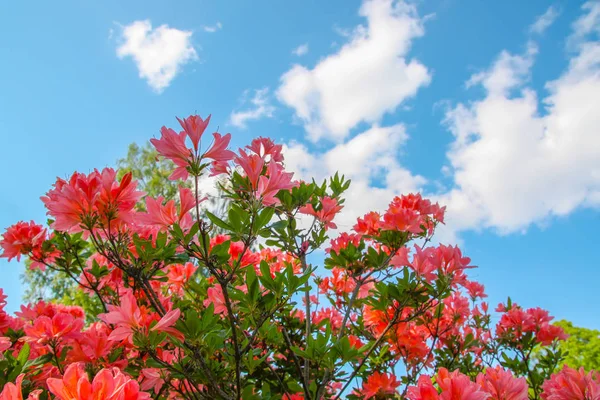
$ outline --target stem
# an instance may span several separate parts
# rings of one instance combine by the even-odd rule
[[[310,287],[308,279],[305,285],[305,314],[306,312],[305,321],[305,325],[306,347],[308,348],[310,336],[311,336],[311,320],[310,291]],[[308,386],[310,384],[310,361],[308,358],[304,358],[304,380]],[[306,260],[306,256],[303,252],[300,256],[300,260],[302,265],[303,273],[306,274],[308,267]]]
[[[394,315],[380,336],[376,341],[370,348],[362,359],[358,366],[354,370],[348,379],[345,385],[334,399],[335,400],[339,399],[342,394],[349,386],[354,378],[358,373],[366,361],[372,353],[382,342],[389,331],[395,324],[400,314],[401,309],[399,306],[395,311]]]
[[[296,355],[292,349],[292,343],[288,333],[284,326],[283,321],[281,321],[282,331],[286,344],[290,353],[291,353],[294,364],[295,365],[299,375],[298,376],[300,377],[302,386],[304,390],[305,397],[307,400],[311,399],[307,381],[305,381],[300,362]]]
[[[241,358],[240,349],[238,343],[236,328],[235,317],[234,317],[230,299],[227,290],[227,281],[221,281],[220,285],[222,289],[223,295],[227,310],[228,317],[230,324],[232,332],[232,338],[234,350],[235,365],[236,383],[236,398],[241,399]]]

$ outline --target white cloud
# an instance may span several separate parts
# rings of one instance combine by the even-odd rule
[[[547,30],[552,24],[560,14],[558,10],[555,6],[550,6],[544,13],[537,17],[534,23],[530,27],[530,32],[538,34],[541,34]]]
[[[214,33],[222,29],[222,25],[221,22],[217,22],[215,25],[211,26],[204,26],[203,29],[206,32],[210,33]]]
[[[153,29],[150,20],[135,21],[124,27],[122,34],[122,43],[117,49],[118,58],[132,57],[137,66],[140,78],[146,79],[151,88],[160,93],[166,88],[180,71],[183,65],[191,61],[197,60],[198,56],[191,42],[192,32],[180,30],[163,25]]]
[[[449,225],[458,230],[491,227],[503,233],[525,230],[531,223],[541,223],[553,216],[567,215],[579,207],[600,207],[600,41],[591,39],[588,35],[598,30],[598,25],[591,22],[600,19],[600,2],[585,5],[586,14],[576,21],[570,43],[577,43],[577,51],[570,60],[568,66],[559,78],[546,84],[548,95],[542,99],[540,109],[537,92],[526,85],[536,48],[530,44],[524,55],[512,55],[504,51],[489,69],[472,77],[468,84],[481,84],[485,89],[485,97],[468,104],[458,104],[446,113],[446,122],[455,138],[448,155],[454,176],[455,188],[440,197],[448,204]]]
[[[296,55],[297,56],[301,56],[307,54],[309,50],[309,46],[308,43],[305,43],[292,50],[292,54]]]
[[[325,152],[311,152],[304,144],[292,143],[284,147],[286,169],[296,173],[295,178],[309,180],[313,178],[319,183],[324,179],[338,172],[353,181],[349,190],[345,195],[346,201],[344,209],[335,220],[340,230],[349,230],[356,223],[356,218],[372,210],[383,211],[395,195],[419,190],[426,182],[422,176],[414,175],[400,165],[398,158],[402,148],[408,137],[402,123],[388,127],[382,127],[375,125],[345,143],[337,145]]]
[[[344,139],[352,128],[361,122],[377,123],[385,113],[392,112],[404,101],[415,94],[419,88],[430,83],[430,74],[426,67],[416,60],[406,60],[413,39],[424,34],[422,21],[417,14],[414,6],[403,1],[381,0],[368,0],[361,6],[360,15],[367,19],[367,24],[357,26],[352,32],[346,44],[334,53],[324,58],[312,69],[296,64],[281,77],[281,84],[277,92],[279,100],[293,108],[297,117],[303,122],[311,140],[315,141],[325,137],[338,142]]]
[[[270,118],[274,115],[275,108],[271,103],[268,96],[269,88],[263,88],[254,91],[254,95],[250,101],[251,107],[244,110],[231,112],[229,122],[230,124],[240,128],[246,128],[248,121],[257,120],[264,117]],[[244,96],[247,97],[250,92],[246,91]]]

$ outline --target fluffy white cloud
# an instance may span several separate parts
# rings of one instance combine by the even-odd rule
[[[596,2],[584,5],[586,13],[573,24],[574,32],[569,41],[576,50],[566,69],[559,78],[546,84],[548,95],[540,103],[537,93],[526,85],[536,50],[534,45],[529,45],[524,55],[513,55],[503,51],[488,70],[474,75],[467,85],[481,84],[485,90],[485,97],[468,104],[458,104],[446,113],[446,122],[455,138],[448,155],[454,177],[455,188],[441,196],[448,205],[450,225],[457,229],[471,229],[479,227],[493,227],[502,232],[511,232],[526,229],[530,224],[543,222],[549,217],[569,214],[579,206],[600,206],[600,41],[589,37],[600,27],[600,3]]]
[[[183,65],[199,58],[191,42],[192,32],[180,30],[163,25],[153,29],[150,20],[134,21],[123,28],[121,39],[122,43],[117,49],[118,58],[132,57],[138,68],[140,78],[146,79],[151,88],[160,93],[171,83]]]
[[[222,25],[221,22],[217,22],[215,25],[211,26],[204,26],[203,29],[206,32],[210,33],[214,33],[222,29]]]
[[[297,56],[301,56],[307,54],[309,50],[309,46],[308,43],[305,43],[292,50],[292,54],[296,55]]]
[[[384,210],[395,195],[419,190],[426,182],[423,177],[412,174],[400,165],[398,160],[402,147],[408,138],[402,123],[387,127],[375,125],[345,143],[337,145],[325,152],[311,152],[304,144],[292,143],[284,147],[286,169],[296,172],[295,178],[309,180],[313,178],[318,182],[338,172],[353,182],[345,196],[346,200],[345,207],[335,221],[341,230],[348,230],[354,225],[356,218],[371,210]]]
[[[558,9],[554,6],[550,6],[542,15],[540,15],[530,27],[530,32],[538,34],[542,34],[544,32],[549,28],[559,15]]]
[[[423,21],[418,15],[414,6],[403,1],[381,0],[366,0],[360,8],[360,15],[366,18],[368,24],[357,26],[350,35],[346,44],[334,53],[324,58],[312,69],[296,64],[281,77],[281,84],[277,92],[279,100],[293,108],[297,117],[303,122],[311,140],[315,141],[324,137],[338,142],[344,139],[352,128],[361,122],[377,123],[386,112],[393,112],[402,102],[416,93],[419,88],[430,83],[430,74],[426,67],[416,60],[406,60],[413,39],[424,34]]]
[[[248,121],[255,120],[262,118],[270,118],[274,115],[275,108],[271,103],[269,99],[269,88],[263,88],[254,91],[254,96],[249,101],[251,107],[244,110],[231,112],[229,122],[230,124],[240,128],[246,128]],[[250,91],[246,91],[243,96],[247,98]]]

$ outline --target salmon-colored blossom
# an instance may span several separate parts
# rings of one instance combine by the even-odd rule
[[[341,210],[344,206],[339,205],[337,199],[325,196],[321,200],[321,208],[317,211],[315,210],[312,204],[308,204],[302,207],[300,207],[298,211],[305,214],[312,215],[324,224],[325,229],[331,228],[336,229],[337,227],[333,220],[335,217]]]
[[[510,309],[506,309],[502,304],[496,310],[503,313],[496,327],[496,335],[503,340],[511,342],[518,341],[525,333],[534,333],[536,341],[543,345],[549,345],[556,340],[565,340],[568,336],[563,329],[555,325],[549,324],[553,319],[546,310],[538,308],[532,308],[525,310],[514,303]]]
[[[392,374],[376,372],[369,375],[367,379],[363,382],[362,387],[358,392],[359,395],[363,396],[363,400],[367,400],[373,398],[378,398],[378,396],[392,395],[396,394],[396,388],[402,383]]]
[[[189,212],[192,208],[196,206],[196,199],[189,188],[179,187],[180,203],[178,208],[173,200],[169,200],[163,205],[164,199],[160,196],[155,199],[150,197],[146,197],[146,206],[147,212],[142,213],[138,216],[138,220],[141,224],[155,226],[161,230],[165,231],[173,225],[177,223],[183,229],[188,229],[193,225],[192,218]],[[198,200],[201,202],[207,199],[206,197]]]
[[[4,351],[12,346],[12,343],[10,339],[11,338],[0,336],[0,353],[4,352]]]
[[[15,383],[9,382],[5,384],[3,389],[0,393],[0,400],[22,400],[24,399],[22,391],[22,383],[24,379],[25,375],[21,373],[17,378]],[[27,400],[38,400],[40,395],[42,394],[42,389],[38,389],[33,391],[28,395]]]
[[[379,213],[375,212],[369,212],[362,218],[358,218],[356,223],[353,228],[357,233],[364,235],[376,235],[379,233],[381,217]]]
[[[19,262],[22,255],[30,255],[36,266],[38,266],[42,271],[45,270],[45,265],[41,261],[45,260],[49,263],[58,253],[54,251],[48,252],[43,250],[43,244],[47,237],[47,233],[46,229],[32,221],[28,223],[21,221],[7,228],[0,242],[0,247],[3,251],[0,258],[8,258],[8,262],[15,257]]]
[[[595,371],[586,372],[582,367],[578,370],[565,366],[560,372],[552,375],[550,379],[543,383],[541,397],[544,400],[596,400],[600,399],[600,373]]]
[[[262,158],[268,161],[282,162],[284,158],[282,154],[282,145],[277,145],[269,138],[259,137],[252,140],[251,145],[245,147],[250,150]],[[269,160],[266,158],[269,157]]]
[[[292,179],[293,173],[289,173],[284,171],[281,165],[272,161],[268,164],[267,171],[268,177],[263,175],[259,177],[256,193],[256,198],[261,198],[263,205],[267,206],[279,204],[281,202],[274,196],[281,190],[289,190],[295,186],[291,179]]]
[[[214,314],[227,314],[227,309],[223,293],[221,286],[217,285],[207,289],[207,298],[204,302],[204,306],[207,307],[212,303],[214,307]]]
[[[227,134],[223,136],[216,132],[213,135],[214,141],[210,148],[203,154],[202,158],[209,158],[217,162],[225,162],[230,160],[235,157],[235,153],[227,149],[229,145],[231,138],[231,134]]]
[[[116,179],[116,171],[110,168],[105,168],[100,173],[97,169],[89,175],[74,173],[68,181],[58,178],[53,189],[48,192],[46,196],[41,198],[48,210],[47,214],[54,218],[51,228],[60,231],[71,233],[83,231],[82,225],[88,225],[92,223],[101,224],[105,228],[117,228],[124,224],[131,223],[135,215],[134,207],[143,193],[136,190],[137,183],[132,180],[132,173],[126,173],[119,183]]]
[[[173,264],[168,266],[168,270],[166,274],[168,279],[169,289],[174,293],[181,294],[184,286],[187,281],[193,276],[196,271],[198,267],[189,262],[184,264]]]
[[[457,370],[450,373],[446,368],[440,368],[437,375],[436,381],[441,391],[440,400],[486,400],[491,396],[482,390],[480,386],[469,379],[469,377],[461,373]]]
[[[150,394],[141,391],[138,382],[124,374],[119,368],[103,369],[97,373],[91,383],[82,363],[76,363],[70,365],[66,370],[62,379],[52,378],[47,379],[48,390],[59,400],[143,400],[150,399]]]
[[[439,400],[440,398],[437,390],[432,383],[430,376],[426,375],[421,375],[418,379],[416,386],[409,386],[407,393],[407,399],[412,400]]]
[[[141,389],[145,391],[152,389],[155,393],[159,393],[161,389],[165,382],[164,377],[165,371],[157,368],[145,368],[141,370],[141,375],[142,379],[141,384]]]
[[[265,163],[263,158],[256,154],[248,154],[243,150],[240,149],[239,152],[240,155],[234,158],[235,163],[239,165],[245,173],[249,180],[252,188],[254,191],[257,187],[259,178],[262,173]]]
[[[108,324],[116,325],[116,327],[109,336],[109,340],[116,341],[126,340],[133,345],[133,336],[134,330],[141,328],[144,324],[147,317],[147,311],[140,308],[137,303],[132,291],[128,290],[121,296],[119,305],[107,305],[108,312],[103,314],[99,314],[98,318]]]
[[[191,140],[195,150],[197,151],[200,140],[210,121],[211,115],[210,115],[204,120],[198,115],[192,115],[182,120],[178,118],[177,119],[187,135]]]
[[[512,373],[503,369],[499,366],[486,369],[485,373],[480,373],[477,377],[477,383],[481,386],[482,390],[490,394],[489,400],[528,400],[528,386],[525,378],[521,377],[520,378],[514,377]]]
[[[25,325],[25,335],[24,340],[28,342],[34,342],[43,345],[55,340],[79,339],[84,323],[83,319],[77,318],[70,314],[62,312],[59,312],[52,317],[40,316],[34,320],[32,325]]]

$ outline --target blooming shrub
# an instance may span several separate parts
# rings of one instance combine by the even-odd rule
[[[566,336],[562,330],[550,324],[552,318],[540,308],[524,309],[510,301],[498,306],[499,321],[494,328],[483,285],[469,279],[470,260],[456,246],[429,245],[437,225],[444,222],[444,208],[414,193],[394,198],[383,213],[372,212],[359,219],[351,231],[330,236],[350,182],[337,175],[322,183],[297,181],[285,169],[282,147],[261,136],[236,153],[228,149],[231,135],[213,134],[212,144],[206,148],[201,141],[209,122],[195,115],[179,121],[182,131],[162,127],[160,138],[150,140],[161,156],[173,162],[172,180],[192,181],[192,189],[181,186],[178,199],[150,198],[139,191],[130,173],[117,180],[117,172],[109,168],[58,180],[42,199],[50,216],[47,227],[29,221],[8,227],[0,243],[5,258],[29,257],[32,268],[51,268],[76,281],[85,292],[99,300],[104,311],[87,324],[82,308],[46,302],[25,305],[13,316],[4,312],[5,298],[0,288],[0,399],[46,398],[69,399],[382,399],[391,398],[456,400],[599,399],[599,373],[566,369],[552,376],[562,357],[555,344]],[[209,176],[217,176],[228,205],[225,215],[216,215],[202,208],[201,182]],[[325,247],[324,266],[312,266],[309,255]]]

